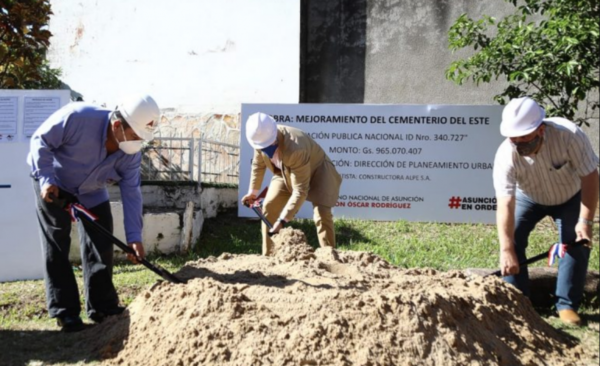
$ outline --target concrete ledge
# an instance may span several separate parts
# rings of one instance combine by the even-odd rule
[[[220,210],[237,206],[237,188],[200,188],[196,186],[143,186],[142,191],[144,198],[144,216],[143,243],[147,253],[157,252],[162,254],[181,253],[192,250],[200,237],[204,219],[216,217]],[[109,191],[114,228],[114,236],[126,243],[123,216],[123,210],[118,187],[111,187]],[[69,256],[72,261],[80,263],[80,247],[76,223],[71,229],[71,246]],[[121,255],[121,250],[115,247],[115,252]]]

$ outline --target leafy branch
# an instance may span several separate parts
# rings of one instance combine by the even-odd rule
[[[463,49],[473,49],[474,53],[470,57],[452,62],[446,70],[446,78],[460,85],[470,80],[477,85],[502,80],[509,85],[493,99],[502,105],[512,98],[528,95],[544,105],[549,116],[561,116],[587,126],[593,118],[593,113],[599,106],[597,95],[599,87],[599,31],[600,8],[598,0],[504,0],[516,7],[515,12],[499,20],[486,14],[476,21],[462,14],[449,29],[449,48],[454,52]],[[584,113],[576,113],[585,102]]]
[[[46,55],[50,42],[51,33],[47,28],[51,13],[50,0],[2,0],[0,6],[0,88],[35,89],[56,88],[60,87],[60,70],[51,68],[47,62]]]

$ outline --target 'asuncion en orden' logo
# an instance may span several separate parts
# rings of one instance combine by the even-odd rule
[[[451,209],[471,210],[482,211],[497,211],[497,202],[495,197],[468,197],[452,196],[449,200],[448,207]]]

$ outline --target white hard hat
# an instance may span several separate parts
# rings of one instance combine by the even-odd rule
[[[126,97],[119,105],[117,109],[126,121],[138,136],[145,140],[153,140],[153,133],[159,118],[160,112],[158,105],[150,95],[133,95],[132,96]]]
[[[536,130],[541,124],[545,116],[545,111],[532,99],[528,97],[519,98],[513,99],[507,104],[503,110],[500,131],[503,136],[508,137],[518,137],[527,135]]]
[[[270,116],[266,114],[258,112],[249,116],[247,120],[245,129],[246,133],[246,137],[250,145],[255,149],[262,149],[271,145],[274,143],[277,137],[277,128],[275,120]]]

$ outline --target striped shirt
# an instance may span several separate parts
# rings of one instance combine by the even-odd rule
[[[581,177],[587,176],[597,168],[599,160],[595,154],[589,139],[581,129],[573,123],[563,118],[549,118],[544,120],[546,126],[540,151],[535,155],[523,157],[518,154],[508,138],[502,143],[496,153],[493,172],[493,181],[497,197],[515,196],[517,189],[538,204],[547,205],[558,205],[564,203],[574,196],[581,188]]]

